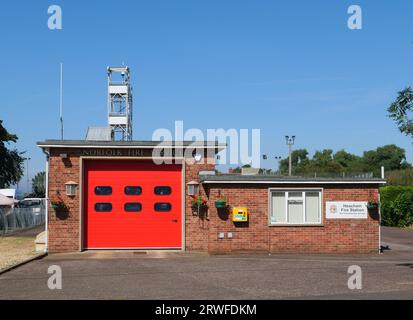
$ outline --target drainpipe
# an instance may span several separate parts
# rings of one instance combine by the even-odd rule
[[[381,212],[381,203],[380,190],[378,193],[378,206],[379,222],[379,254],[383,253],[381,251],[381,219],[382,221]]]
[[[45,247],[44,252],[47,253],[48,251],[48,214],[49,200],[48,196],[49,192],[48,193],[49,177],[49,161],[50,155],[49,148],[44,148],[46,149],[42,149],[46,156],[46,160],[45,179],[45,202],[46,200],[45,209]]]
[[[379,223],[379,255],[381,252],[381,224],[382,220],[381,211],[381,203],[380,190],[379,188],[378,197],[378,205]],[[384,166],[381,166],[381,179],[385,180],[385,170]]]

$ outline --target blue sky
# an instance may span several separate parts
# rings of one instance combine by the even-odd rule
[[[18,149],[27,151],[32,160],[30,164],[31,174],[44,169],[44,156],[34,143],[48,138],[59,138],[59,62],[65,65],[65,139],[83,139],[88,126],[104,126],[106,122],[106,66],[124,63],[132,69],[134,92],[134,139],[150,139],[156,128],[173,128],[175,120],[183,120],[186,128],[261,128],[261,151],[272,156],[288,154],[283,135],[294,133],[297,137],[295,148],[307,148],[311,153],[322,148],[343,149],[358,154],[385,144],[394,143],[406,149],[409,161],[413,161],[412,139],[399,133],[395,125],[386,115],[386,109],[401,88],[413,84],[413,38],[412,1],[331,1],[327,0],[257,1],[224,0],[216,1],[153,0],[149,1],[37,1],[2,2],[0,12],[1,51],[0,116],[7,128],[19,136]],[[62,5],[64,30],[52,31],[47,28],[47,7],[53,4]],[[347,8],[352,4],[359,4],[363,10],[363,30],[352,31],[347,28]],[[273,162],[262,163],[266,167],[275,166]]]

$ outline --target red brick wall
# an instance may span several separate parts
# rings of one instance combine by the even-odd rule
[[[58,252],[79,251],[81,247],[80,238],[80,226],[81,222],[80,213],[80,189],[78,186],[76,196],[72,197],[66,196],[65,183],[69,181],[73,181],[81,185],[80,176],[80,149],[75,149],[53,148],[50,153],[49,166],[49,199],[52,201],[62,201],[69,207],[69,211],[67,215],[57,214],[55,210],[49,204],[48,227],[48,244],[49,252]],[[191,202],[192,198],[186,195],[187,191],[186,183],[193,180],[199,181],[198,172],[204,170],[215,170],[215,165],[207,163],[203,164],[185,164],[185,182],[184,187],[186,214],[185,225],[186,232],[185,236],[186,240],[185,247],[188,250],[207,250],[208,246],[208,219],[193,215],[191,208]],[[69,157],[63,160],[60,156],[61,153],[66,153]],[[200,187],[201,193],[206,197],[204,190]]]
[[[48,195],[50,200],[55,201],[63,201],[70,209],[68,214],[57,214],[55,210],[49,204],[48,213],[48,248],[50,252],[79,251],[80,245],[80,235],[79,231],[80,226],[79,207],[79,188],[77,188],[77,194],[73,197],[66,196],[65,183],[69,181],[74,181],[80,184],[79,177],[79,158],[76,150],[71,151],[55,149],[52,148],[49,161],[49,191]],[[62,159],[59,154],[64,152],[70,156],[66,159]]]
[[[367,220],[325,220],[325,201],[367,201],[378,198],[378,189],[365,186],[318,186],[323,187],[322,226],[268,226],[268,188],[273,186],[265,185],[231,186],[223,185],[212,185],[208,189],[210,196],[209,201],[210,205],[208,250],[212,253],[217,253],[251,251],[258,251],[278,253],[378,253],[379,245],[379,222],[377,212],[370,214]],[[233,206],[247,207],[250,214],[248,223],[233,224],[230,213],[227,218],[218,212],[213,203],[219,196],[219,192],[228,199],[228,205]],[[218,240],[218,232],[225,232],[225,240]],[[227,232],[233,232],[233,240],[227,238]],[[305,186],[291,186],[286,187],[294,187],[305,188]]]
[[[197,215],[198,211],[193,211],[191,207],[191,202],[195,199],[187,194],[187,186],[185,186],[185,238],[186,238],[185,245],[186,250],[193,250],[208,251],[208,231],[209,225],[208,216]],[[215,170],[215,166],[212,164],[196,164],[194,165],[187,165],[185,178],[186,182],[195,181],[199,182],[199,171],[211,171]],[[204,189],[200,184],[200,194],[206,199],[208,199]]]
[[[323,226],[277,227],[268,227],[268,188],[273,186],[266,185],[230,186],[226,185],[200,186],[201,195],[209,200],[209,211],[208,216],[201,216],[194,215],[191,206],[192,197],[188,196],[186,183],[193,180],[199,181],[198,173],[202,170],[214,170],[214,164],[198,164],[190,165],[186,164],[184,192],[185,192],[185,249],[224,253],[244,251],[255,251],[287,253],[377,253],[379,245],[379,222],[377,217],[369,216],[368,220],[326,220],[324,205],[326,201],[367,201],[374,197],[377,201],[378,189],[362,185],[347,186],[319,186],[324,188],[323,197]],[[80,196],[78,187],[76,197],[67,197],[65,191],[65,182],[74,181],[81,184],[79,173],[80,167],[79,149],[51,149],[49,172],[49,198],[54,201],[61,200],[67,204],[70,210],[67,215],[57,215],[54,209],[49,205],[48,229],[49,233],[49,252],[79,251],[80,247],[80,210],[79,206]],[[248,224],[242,224],[235,225],[231,220],[231,216],[225,217],[219,215],[213,203],[219,196],[219,192],[228,198],[229,206],[246,206],[250,212],[250,218]],[[233,232],[233,239],[218,240],[218,232]],[[62,159],[59,153],[68,153],[68,159]]]

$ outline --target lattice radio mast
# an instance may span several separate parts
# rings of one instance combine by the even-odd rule
[[[130,71],[128,67],[108,67],[108,123],[111,130],[111,140],[131,141],[133,139],[132,122],[132,113],[133,109],[132,90],[130,78]]]

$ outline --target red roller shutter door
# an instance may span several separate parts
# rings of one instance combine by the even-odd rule
[[[157,165],[150,161],[108,160],[85,160],[84,165],[84,220],[84,249],[139,248],[182,248],[182,165]]]

